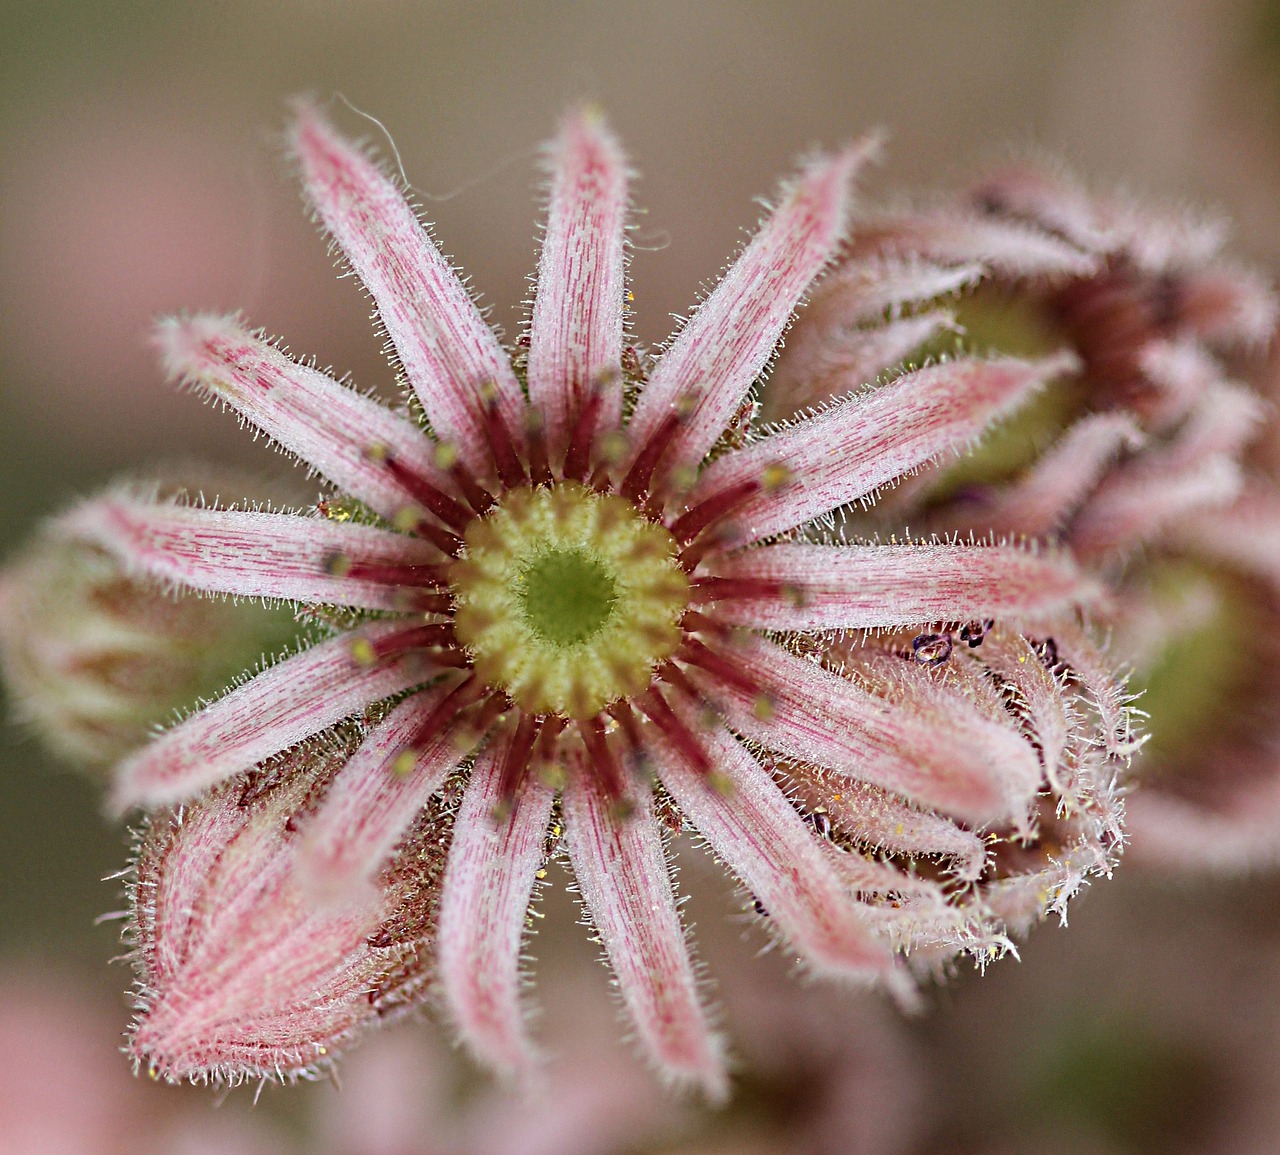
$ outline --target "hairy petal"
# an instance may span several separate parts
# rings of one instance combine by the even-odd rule
[[[898,627],[935,622],[999,617],[1019,621],[1034,620],[1096,598],[1101,591],[1095,580],[1082,574],[1065,554],[1046,555],[1011,546],[930,545],[854,546],[783,543],[749,549],[718,560],[710,566],[716,577],[744,582],[740,595],[716,603],[717,619],[764,629],[791,630]]]
[[[1067,355],[1031,362],[1009,359],[951,361],[911,373],[873,391],[849,399],[785,429],[723,456],[705,470],[690,499],[691,505],[737,485],[766,477],[771,468],[788,476],[778,489],[761,491],[736,512],[743,544],[800,525],[870,493],[949,449],[958,448],[981,433],[995,419],[1011,410],[1048,380],[1071,368],[1074,361]]]
[[[890,977],[893,962],[886,946],[876,940],[821,844],[768,773],[733,735],[720,728],[700,736],[725,786],[719,790],[687,763],[677,750],[660,737],[652,742],[658,775],[689,821],[768,912],[781,933],[816,973],[835,978],[869,979]]]
[[[336,556],[367,565],[409,566],[436,563],[441,555],[425,541],[369,527],[289,514],[217,510],[121,498],[106,498],[83,505],[64,523],[69,531],[113,552],[130,571],[201,590],[242,596],[291,599],[310,604],[335,604],[371,609],[397,609],[403,593],[394,585],[332,574],[327,563]]]
[[[478,472],[488,472],[489,457],[481,391],[494,390],[500,413],[516,436],[522,427],[523,399],[508,359],[457,275],[444,259],[400,191],[359,149],[339,135],[312,105],[298,103],[292,143],[301,168],[308,198],[376,303],[380,317],[409,380],[439,438],[456,445],[469,465]]]
[[[1270,488],[1256,484],[1249,488],[1230,506],[1210,512],[1200,512],[1178,521],[1167,534],[1175,546],[1216,559],[1280,586],[1280,495]]]
[[[792,313],[807,288],[832,257],[844,233],[852,179],[875,149],[875,141],[865,140],[840,154],[811,163],[785,192],[780,203],[744,251],[664,353],[640,399],[630,428],[634,445],[640,447],[674,407],[688,409],[664,461],[665,468],[694,467],[729,424],[745,395],[770,358]]]
[[[597,422],[604,428],[616,428],[620,417],[622,393],[620,377],[624,306],[624,233],[628,192],[627,169],[622,150],[597,113],[580,109],[568,115],[549,151],[552,179],[546,235],[541,253],[528,352],[528,385],[531,405],[545,417],[550,444],[558,451],[564,447],[572,421],[591,387],[607,390]]]
[[[408,698],[375,727],[336,776],[318,809],[303,829],[299,849],[299,866],[310,890],[321,900],[344,900],[368,885],[423,806],[467,752],[454,727],[447,724],[429,736],[417,733],[423,722],[448,693],[448,687],[437,687]],[[393,765],[395,757],[413,741],[418,758],[407,771]]]
[[[566,838],[573,869],[585,903],[607,953],[629,1015],[647,1054],[664,1074],[678,1082],[697,1083],[711,1099],[722,1100],[727,1093],[727,1075],[718,1039],[712,1033],[700,1002],[688,950],[672,892],[672,884],[647,789],[634,799],[637,809],[626,818],[616,816],[581,752],[572,762],[564,796]]]
[[[406,506],[408,497],[371,450],[386,451],[427,478],[439,480],[431,442],[410,422],[322,372],[297,363],[234,317],[202,315],[194,317],[161,321],[154,336],[169,374],[226,403],[252,425],[315,469],[329,481],[389,519]]]
[[[969,699],[925,678],[919,681],[910,676],[926,672],[903,661],[903,679],[883,697],[763,639],[742,640],[731,652],[734,663],[760,688],[757,695],[692,672],[735,730],[777,753],[876,784],[904,797],[978,825],[997,820],[1021,820],[1041,778],[1035,752],[1014,731],[983,716]]]
[[[272,666],[207,707],[174,726],[117,768],[113,801],[118,807],[159,805],[185,800],[207,787],[244,770],[387,697],[428,679],[432,672],[418,655],[404,655],[370,667],[359,666],[351,657],[349,637],[342,636],[317,644]],[[397,623],[368,626],[366,634],[373,641],[404,628]]]
[[[545,859],[545,844],[554,792],[530,778],[512,807],[501,813],[503,762],[511,741],[509,736],[487,748],[477,759],[456,820],[442,893],[437,967],[444,999],[461,1039],[478,1059],[505,1076],[526,1080],[538,1057],[526,1030],[526,1016],[521,1004],[519,960],[536,874]]]
[[[945,531],[961,531],[975,528],[999,534],[1015,533],[1037,538],[1055,532],[1081,504],[1124,448],[1137,448],[1143,437],[1137,424],[1127,413],[1105,413],[1089,416],[1075,423],[1035,464],[1031,471],[1016,483],[975,501],[960,501],[932,521],[931,527]]]

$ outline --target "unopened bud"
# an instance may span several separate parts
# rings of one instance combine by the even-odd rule
[[[54,520],[28,549],[0,572],[0,664],[20,713],[58,755],[81,765],[103,768],[146,741],[157,724],[172,720],[176,712],[218,692],[267,653],[277,653],[298,635],[291,610],[170,592],[153,583],[130,577],[102,549],[71,537],[63,523]]]
[[[295,868],[297,834],[354,746],[355,736],[305,745],[175,811],[152,816],[143,834],[134,869],[132,934],[140,982],[139,1012],[128,1045],[138,1067],[169,1081],[236,1083],[245,1079],[302,1077],[330,1064],[342,1046],[367,1027],[418,1002],[427,984],[428,946],[433,934],[447,820],[428,807],[374,885],[336,904],[317,903]]]

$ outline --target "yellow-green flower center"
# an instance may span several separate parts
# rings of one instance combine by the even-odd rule
[[[670,534],[621,497],[601,494],[573,481],[550,487],[512,491],[487,515],[474,521],[464,532],[465,551],[451,569],[450,582],[456,606],[455,633],[472,657],[477,676],[508,693],[525,711],[588,718],[615,700],[644,691],[656,665],[672,654],[680,642],[679,620],[688,602],[689,582],[676,563],[676,545]]]

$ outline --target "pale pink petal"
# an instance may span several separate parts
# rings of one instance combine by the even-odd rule
[[[405,590],[395,583],[370,581],[332,573],[335,557],[372,566],[424,566],[439,562],[441,555],[425,541],[369,527],[289,514],[217,510],[120,498],[103,499],[83,505],[62,523],[67,531],[109,549],[129,571],[191,588],[248,597],[285,598],[312,604],[335,604],[371,609],[405,609]]]
[[[964,265],[978,264],[1001,276],[1060,278],[1089,276],[1098,271],[1098,259],[1067,241],[1023,224],[954,211],[939,211],[886,217],[860,222],[852,247],[855,258],[867,256],[914,256],[945,264]]]
[[[1075,519],[1067,537],[1072,549],[1090,560],[1112,550],[1132,551],[1185,518],[1228,506],[1242,492],[1243,480],[1239,464],[1227,455],[1215,455],[1192,465],[1173,465],[1163,470],[1153,461],[1148,468],[1113,475],[1102,484]]]
[[[1139,363],[1146,378],[1160,390],[1158,399],[1144,402],[1143,411],[1148,427],[1163,431],[1183,419],[1208,389],[1222,381],[1223,370],[1216,358],[1200,343],[1190,339],[1171,341],[1151,340],[1139,352]]]
[[[951,859],[956,875],[967,880],[976,879],[984,869],[986,849],[982,839],[976,834],[935,813],[920,810],[880,787],[864,782],[851,782],[843,776],[831,775],[807,764],[800,763],[787,766],[787,777],[809,812],[825,814],[833,826],[870,851],[913,856],[937,856]]]
[[[714,559],[707,567],[715,576],[703,587],[695,586],[695,597],[724,595],[714,602],[717,619],[764,629],[789,630],[895,627],[996,617],[1026,622],[1096,599],[1101,592],[1097,582],[1081,573],[1065,554],[1038,554],[1019,547],[926,544],[885,546],[833,546],[781,542]]]
[[[368,667],[358,664],[351,656],[351,637],[344,635],[319,643],[268,668],[212,704],[168,730],[118,767],[113,798],[118,806],[166,804],[185,800],[207,787],[244,770],[380,700],[429,679],[433,673],[421,656],[408,653]],[[367,626],[362,634],[373,641],[404,628],[396,622]]]
[[[341,489],[390,519],[410,502],[405,490],[396,482],[381,460],[387,453],[426,478],[440,480],[431,443],[412,423],[318,370],[296,362],[233,317],[207,315],[161,321],[155,334],[168,372],[229,405],[247,421]]]
[[[883,697],[761,638],[741,639],[728,653],[739,670],[760,688],[756,694],[689,669],[710,699],[721,708],[730,727],[774,752],[882,786],[904,797],[978,825],[995,820],[1021,820],[1041,778],[1034,750],[1011,730],[984,717],[966,697],[929,681],[926,670],[902,660],[902,679]]]
[[[1100,718],[1104,747],[1110,756],[1129,757],[1144,744],[1145,737],[1135,736],[1131,727],[1132,720],[1128,705],[1133,697],[1126,692],[1125,680],[1117,675],[1118,660],[1101,652],[1081,627],[1063,621],[1056,624],[1051,638],[1047,640],[1086,692]]]
[[[951,313],[935,311],[923,313],[867,328],[857,328],[832,335],[814,349],[799,349],[795,361],[786,355],[770,378],[762,413],[765,421],[790,417],[802,408],[819,406],[848,393],[853,388],[876,381],[881,375],[901,365],[927,342],[946,331],[958,331]],[[787,348],[788,355],[797,340],[789,338]]]
[[[505,353],[453,269],[444,259],[401,192],[360,150],[340,136],[311,104],[298,103],[292,141],[310,201],[375,302],[383,326],[438,438],[455,445],[475,472],[490,473],[489,437],[482,394],[490,392],[512,436],[522,436],[524,406],[520,389]]]
[[[1275,289],[1270,280],[1253,270],[1226,262],[1215,262],[1212,266],[1188,269],[1178,277],[1178,319],[1200,339],[1214,344],[1262,346],[1271,338],[1277,319],[1277,299]]]
[[[875,939],[859,906],[827,857],[826,844],[819,841],[766,770],[737,739],[722,728],[700,736],[724,788],[716,788],[663,739],[654,737],[653,748],[658,775],[686,818],[765,909],[785,939],[817,974],[835,978],[859,979],[886,978],[892,973],[892,958],[887,946]]]
[[[1256,484],[1227,508],[1198,513],[1178,521],[1169,531],[1168,537],[1177,546],[1217,559],[1280,586],[1280,494]]]
[[[997,534],[1018,534],[1035,538],[1056,532],[1082,503],[1123,449],[1135,449],[1142,443],[1142,433],[1133,418],[1120,412],[1091,415],[1074,423],[1054,445],[1042,454],[1025,477],[976,501],[958,501],[929,522],[931,529],[944,532],[986,531]]]
[[[832,257],[844,233],[853,178],[875,149],[875,141],[865,140],[836,156],[811,163],[785,192],[780,204],[664,353],[641,396],[629,430],[637,452],[673,410],[681,411],[682,420],[662,461],[664,469],[695,467],[729,424],[747,392],[766,365],[803,294]]]
[[[714,1101],[727,1095],[727,1076],[719,1042],[709,1027],[699,996],[687,945],[674,900],[670,874],[647,789],[635,799],[636,810],[625,818],[615,815],[580,751],[571,767],[563,798],[566,838],[573,869],[585,903],[617,979],[626,1009],[646,1052],[662,1073],[676,1082],[697,1084]]]
[[[1251,389],[1224,381],[1216,381],[1208,384],[1175,437],[1161,455],[1163,461],[1171,467],[1196,465],[1214,454],[1238,459],[1246,447],[1257,435],[1268,414],[1268,405]]]
[[[521,998],[520,955],[537,872],[547,858],[545,846],[554,792],[530,776],[513,807],[504,814],[498,809],[503,800],[503,763],[511,742],[509,736],[487,748],[476,761],[455,822],[441,900],[437,968],[445,1004],[463,1042],[479,1060],[508,1078],[527,1078],[538,1057],[526,1030],[526,1017]]]
[[[1037,165],[1021,165],[989,176],[973,189],[969,199],[984,212],[1020,219],[1062,236],[1078,247],[1093,252],[1106,252],[1116,244],[1118,238],[1099,217],[1095,200],[1079,185],[1063,173],[1049,171]]]
[[[1035,362],[1005,359],[952,361],[919,370],[721,457],[705,470],[690,498],[691,505],[743,483],[760,481],[773,473],[786,478],[778,488],[766,486],[735,513],[741,545],[793,527],[863,497],[948,450],[961,447],[1055,376],[1070,370],[1076,362],[1067,354]]]
[[[619,146],[599,115],[589,109],[569,114],[550,150],[552,177],[547,226],[541,257],[531,322],[528,358],[528,386],[531,405],[542,414],[554,452],[562,451],[581,404],[594,386],[606,390],[597,423],[604,428],[617,428],[622,401],[621,362],[624,304],[624,232],[628,193],[627,166]]]
[[[468,752],[455,725],[447,724],[428,736],[418,733],[422,724],[453,689],[452,683],[409,697],[375,727],[335,777],[320,805],[302,831],[298,853],[299,867],[309,891],[322,902],[346,899],[371,881],[423,806]],[[396,756],[412,744],[418,756],[408,771],[396,765]]]
[[[800,315],[795,328],[806,326],[819,315],[826,317],[828,331],[853,324],[882,322],[886,316],[896,318],[904,306],[922,304],[973,287],[983,276],[983,266],[978,262],[958,266],[937,264],[913,255],[902,257],[845,262],[830,273],[814,291],[813,298]]]

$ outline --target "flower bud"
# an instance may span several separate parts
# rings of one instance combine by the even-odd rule
[[[74,763],[102,769],[144,742],[158,723],[173,720],[175,712],[219,691],[233,677],[292,640],[298,632],[291,611],[167,590],[153,580],[134,578],[101,548],[83,541],[71,528],[71,515],[51,522],[25,552],[0,571],[0,665],[22,716],[57,754]]]
[[[426,946],[434,934],[436,901],[450,826],[436,806],[426,808],[372,887],[337,904],[318,902],[295,867],[296,830],[319,801],[360,735],[354,725],[348,734],[301,746],[210,792],[188,806],[152,815],[141,833],[130,887],[133,910],[130,932],[138,974],[138,1014],[128,1045],[133,1058],[156,1080],[236,1083],[246,1079],[312,1077],[355,1032],[408,1007],[426,988],[428,966]]]

